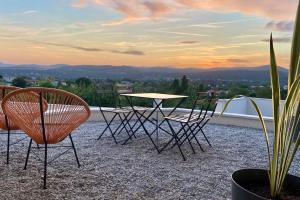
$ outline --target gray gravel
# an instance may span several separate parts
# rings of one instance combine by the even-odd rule
[[[148,138],[143,137],[135,140],[126,145],[116,145],[110,137],[106,136],[99,141],[95,140],[105,125],[102,123],[86,123],[74,132],[73,136],[82,166],[78,169],[72,150],[48,166],[48,190],[42,190],[42,180],[43,164],[37,159],[35,155],[43,156],[42,150],[32,150],[37,155],[31,154],[27,171],[23,170],[28,140],[13,147],[11,157],[11,164],[7,166],[5,162],[6,149],[5,144],[6,135],[0,135],[0,199],[122,199],[200,199],[207,200],[230,199],[230,176],[233,171],[243,168],[266,168],[266,150],[263,136],[260,130],[230,126],[212,125],[207,125],[205,130],[215,148],[210,148],[199,134],[199,136],[205,149],[204,154],[198,147],[196,154],[192,154],[188,145],[184,147],[187,157],[187,161],[183,161],[177,148],[158,154],[153,150]],[[50,149],[52,156],[60,152],[60,149]],[[162,143],[168,140],[166,135],[159,138]],[[120,135],[119,139],[126,137]],[[67,139],[64,143],[70,143]]]

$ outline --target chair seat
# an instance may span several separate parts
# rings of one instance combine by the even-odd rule
[[[16,125],[12,123],[10,123],[9,128],[11,130],[20,130],[20,128]],[[8,130],[7,126],[5,124],[1,124],[0,127],[0,129],[4,130]]]
[[[199,119],[199,114],[192,114],[191,118],[189,113],[184,115],[173,115],[163,118],[171,121],[174,121],[182,123],[189,123],[193,124],[201,121],[202,119],[203,121],[203,117],[200,117]]]
[[[118,114],[122,113],[126,113],[133,112],[129,109],[125,108],[119,108],[107,109],[103,108],[105,109],[102,108],[102,111],[106,112],[110,112]]]
[[[133,110],[141,112],[142,111],[146,111],[152,108],[147,107],[137,106],[133,106],[133,108],[129,106],[125,107],[122,107],[122,108],[130,110]]]

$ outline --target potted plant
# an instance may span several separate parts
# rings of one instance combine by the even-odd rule
[[[272,90],[272,102],[274,122],[274,133],[273,138],[271,141],[260,109],[253,99],[249,98],[257,113],[262,126],[263,132],[266,139],[268,154],[268,170],[256,169],[245,169],[234,172],[232,176],[232,200],[255,200],[270,199],[274,200],[295,199],[300,199],[300,178],[288,174],[290,168],[300,143],[300,136],[298,126],[300,122],[300,35],[300,4],[299,2],[295,24],[294,33],[292,45],[290,67],[288,81],[288,93],[282,110],[280,110],[280,85],[278,72],[273,45],[272,33],[270,39],[270,74]],[[226,104],[222,112],[223,113],[226,109],[232,98]]]

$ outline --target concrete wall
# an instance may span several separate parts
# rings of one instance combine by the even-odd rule
[[[233,99],[231,103],[228,106],[226,110],[227,113],[244,114],[244,115],[248,113],[248,99],[243,97],[241,98],[237,98]],[[224,109],[225,105],[228,100],[229,99],[220,99],[218,102],[216,110],[216,112],[220,112]]]
[[[256,110],[249,99],[250,98],[242,97],[241,98],[237,98],[232,100],[232,101],[227,108],[225,112],[228,113],[236,114],[249,115],[253,115],[257,116]],[[261,111],[264,117],[271,117],[273,116],[272,109],[272,99],[256,98],[252,98],[257,104]],[[228,99],[221,99],[218,101],[218,105],[216,109],[217,112],[221,112],[223,109]],[[281,109],[283,106],[285,101],[281,101]]]

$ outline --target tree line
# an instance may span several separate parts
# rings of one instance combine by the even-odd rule
[[[271,90],[269,85],[252,84],[231,82],[223,82],[211,83],[198,80],[190,80],[187,76],[183,75],[180,79],[155,81],[139,81],[126,79],[122,80],[94,80],[84,77],[72,80],[58,81],[54,81],[54,79],[46,78],[34,81],[26,77],[17,77],[10,83],[15,86],[24,88],[26,87],[35,86],[55,88],[62,89],[73,93],[79,96],[89,103],[92,106],[113,106],[117,104],[121,104],[126,105],[128,102],[117,94],[117,87],[120,83],[131,88],[133,92],[153,92],[173,94],[180,94],[189,96],[189,98],[180,106],[189,108],[193,106],[193,101],[196,97],[198,92],[206,91],[212,89],[219,91],[219,98],[230,98],[236,95],[243,95],[252,97],[271,98]],[[134,104],[142,106],[152,106],[152,102],[146,99],[134,99]],[[173,106],[178,102],[175,100],[170,100],[164,104],[164,107]],[[282,88],[282,98],[285,99],[285,90]],[[103,94],[102,90],[106,90],[105,94]]]

